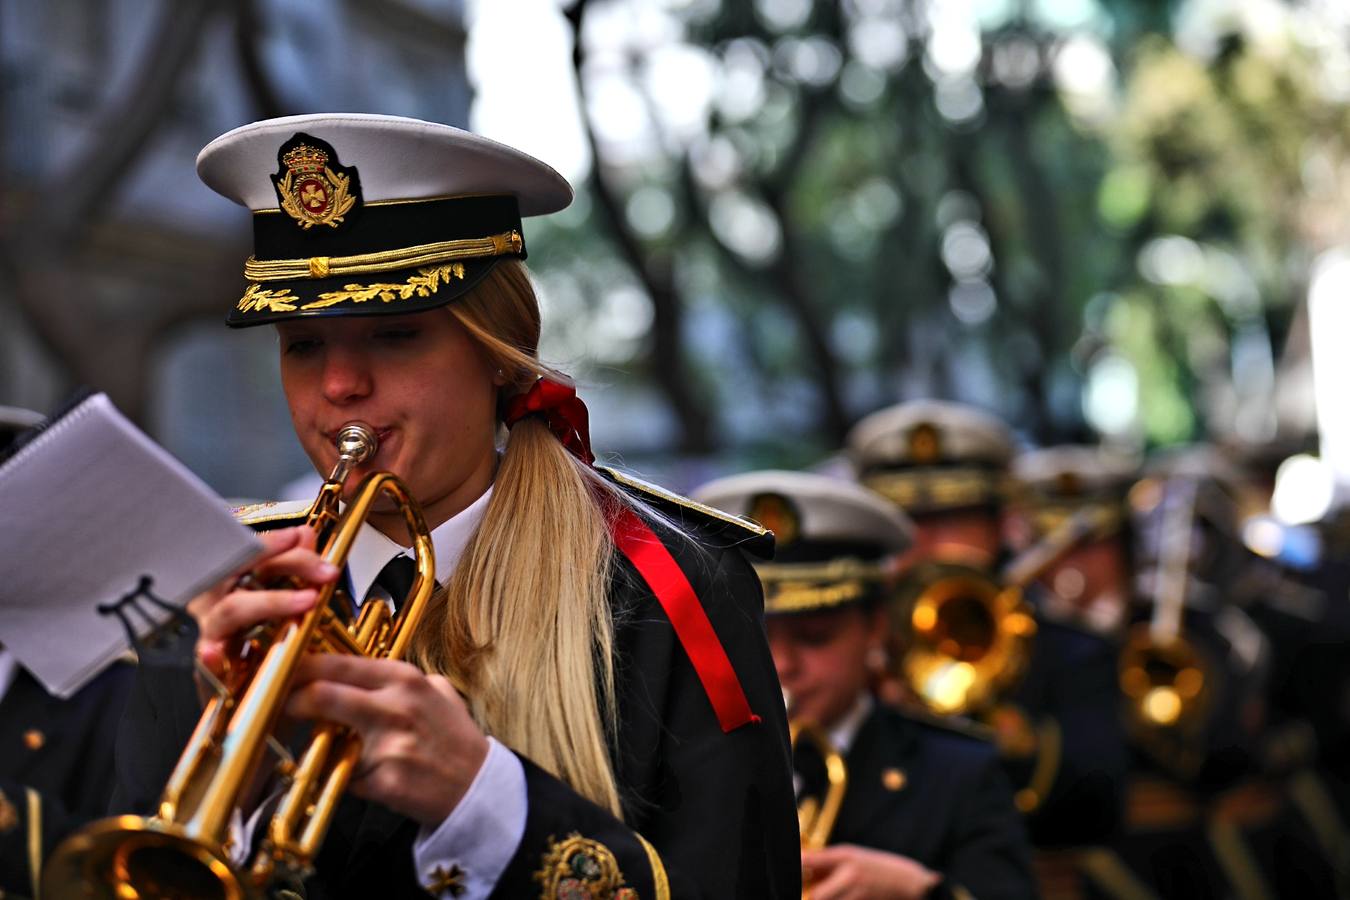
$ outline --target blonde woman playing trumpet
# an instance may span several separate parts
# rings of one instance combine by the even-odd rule
[[[225,134],[202,151],[197,168],[209,186],[254,211],[255,252],[244,270],[250,284],[228,324],[277,328],[283,386],[298,439],[320,472],[333,468],[337,430],[356,420],[376,431],[379,451],[353,474],[391,470],[409,486],[431,529],[439,587],[416,633],[409,662],[314,654],[305,659],[285,713],[297,721],[334,721],[360,734],[362,759],[312,874],[302,886],[308,897],[796,897],[800,888],[785,721],[762,626],[760,590],[745,553],[766,552],[773,538],[760,530],[593,465],[583,407],[566,381],[538,360],[540,312],[526,268],[520,219],[567,206],[572,190],[550,167],[513,149],[447,126],[390,117],[325,114],[261,122]],[[296,615],[315,603],[315,586],[338,581],[352,598],[384,598],[392,560],[403,554],[404,525],[393,510],[371,516],[342,573],[317,557],[300,505],[246,510],[240,518],[262,531],[267,550],[244,583],[223,584],[192,601],[198,661],[219,670],[237,636],[259,622]],[[150,807],[201,707],[185,670],[146,672],[123,731],[119,796],[128,807]],[[242,845],[257,837],[251,809],[240,809],[233,834]],[[302,587],[258,589],[290,576]]]

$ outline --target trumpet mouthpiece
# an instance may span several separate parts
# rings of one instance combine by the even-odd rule
[[[342,427],[336,436],[335,444],[340,456],[351,460],[352,465],[358,465],[374,456],[378,448],[378,438],[373,429],[364,423],[354,422]]]

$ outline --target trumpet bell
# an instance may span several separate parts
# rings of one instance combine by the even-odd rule
[[[62,843],[49,861],[43,873],[42,896],[70,900],[162,900],[191,897],[195,900],[246,900],[255,896],[236,876],[223,848],[212,847],[198,838],[191,837],[183,826],[131,814],[99,821]]]
[[[1166,640],[1155,639],[1147,623],[1134,627],[1120,657],[1119,682],[1126,699],[1129,718],[1136,728],[1153,729],[1179,728],[1184,731],[1194,729],[1204,717],[1208,703],[1207,664],[1195,647],[1179,634]]]

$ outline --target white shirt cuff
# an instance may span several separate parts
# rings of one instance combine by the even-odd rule
[[[528,808],[525,774],[520,760],[502,744],[489,736],[489,749],[485,761],[459,804],[439,826],[429,832],[426,826],[421,829],[413,845],[414,866],[421,884],[434,895],[459,900],[477,900],[488,897],[517,850],[524,833]],[[452,879],[463,888],[463,892],[451,892],[448,888]]]

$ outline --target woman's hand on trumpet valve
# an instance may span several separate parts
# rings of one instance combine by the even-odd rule
[[[220,583],[189,601],[187,610],[197,623],[199,634],[195,650],[198,662],[219,679],[225,673],[233,639],[261,622],[299,615],[312,607],[319,593],[315,587],[266,589],[255,588],[255,584],[274,583],[288,576],[308,585],[322,585],[336,580],[340,573],[336,567],[322,559],[315,549],[315,532],[306,525],[258,534],[264,546],[263,556],[253,562],[250,569]]]
[[[487,757],[488,741],[470,715],[464,700],[446,677],[426,674],[407,662],[330,654],[311,654],[302,661],[286,711],[292,718],[329,721],[346,726],[362,736],[361,758],[351,783],[351,793],[378,802],[431,828],[444,821],[460,802]]]
[[[487,755],[488,741],[471,717],[463,700],[446,678],[426,675],[409,663],[326,654],[308,654],[299,666],[284,714],[291,719],[332,722],[349,727],[362,737],[362,755],[351,784],[351,793],[379,802],[425,825],[435,826],[444,820],[464,796]],[[316,553],[314,531],[305,525],[260,534],[265,552],[250,568],[193,599],[187,607],[200,629],[196,650],[198,662],[219,679],[224,675],[235,639],[259,623],[300,615],[312,607],[319,593],[315,587],[272,589],[253,587],[291,577],[306,585],[322,585],[336,580],[341,572]],[[206,685],[199,686],[204,699],[212,693]]]
[[[848,844],[841,844],[802,852],[803,882],[808,889],[811,900],[919,900],[941,881],[941,876],[917,862],[904,856]]]

